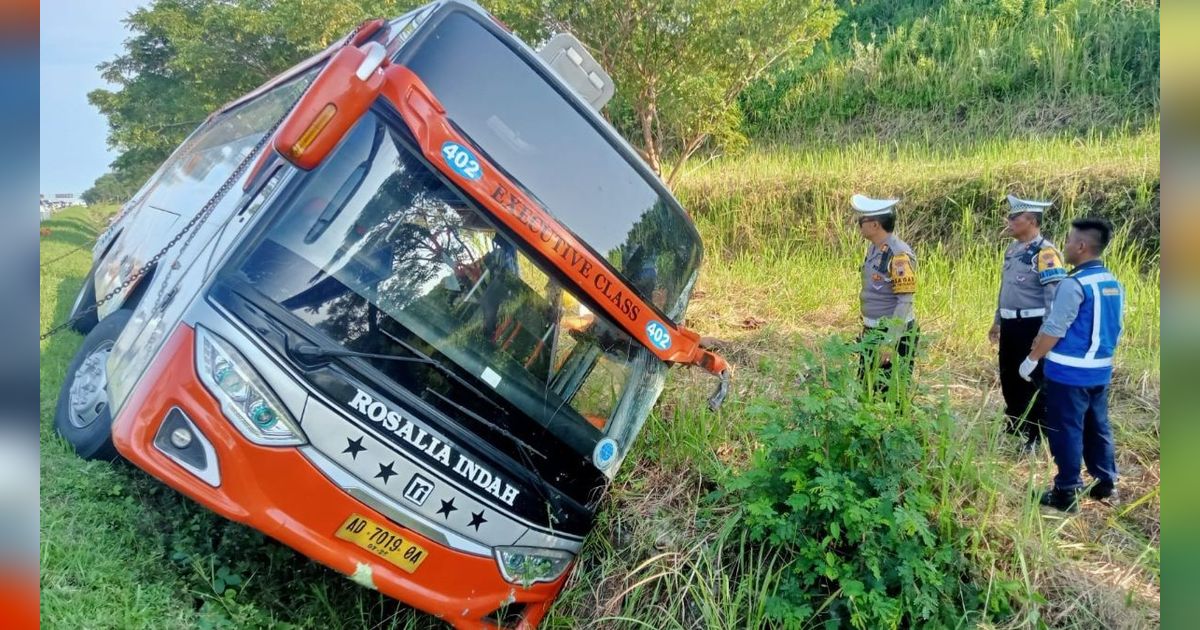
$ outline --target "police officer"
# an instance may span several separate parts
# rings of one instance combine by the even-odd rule
[[[900,373],[906,376],[910,375],[918,337],[914,311],[914,298],[917,287],[917,260],[914,251],[894,234],[896,199],[873,199],[856,193],[851,199],[851,204],[856,213],[860,233],[870,243],[862,268],[862,288],[860,294],[860,306],[864,324],[863,337],[864,348],[861,358],[862,375],[869,381],[874,380],[876,389],[885,392],[891,379],[893,363],[899,363]]]
[[[1022,379],[1018,373],[1019,366],[1027,355],[1049,309],[1058,283],[1066,274],[1060,255],[1054,244],[1040,234],[1040,226],[1044,211],[1051,206],[1051,202],[1027,200],[1008,195],[1009,211],[1006,230],[1015,239],[1005,252],[998,303],[989,337],[993,343],[998,343],[998,358],[1001,387],[1005,401],[1006,429],[1013,434],[1023,433],[1026,439],[1022,452],[1032,452],[1041,438],[1045,406],[1043,397],[1036,395],[1043,376],[1040,369],[1033,374],[1033,382]]]
[[[1074,221],[1064,251],[1066,260],[1075,267],[1060,284],[1050,314],[1045,320],[1028,356],[1018,370],[1022,378],[1029,379],[1041,359],[1045,358],[1046,431],[1050,449],[1058,468],[1052,487],[1041,494],[1040,503],[1066,511],[1077,511],[1078,493],[1084,486],[1080,473],[1081,459],[1095,482],[1087,493],[1096,500],[1115,500],[1117,475],[1112,434],[1107,413],[1108,386],[1111,380],[1114,352],[1121,333],[1124,292],[1122,286],[1099,259],[1111,237],[1112,226],[1102,219],[1085,218]]]

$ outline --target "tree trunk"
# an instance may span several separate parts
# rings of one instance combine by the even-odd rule
[[[673,188],[673,184],[675,179],[680,172],[683,166],[693,153],[694,154],[708,137],[708,133],[702,133],[688,143],[684,150],[679,157],[676,163],[667,177],[664,182],[668,188]]]
[[[653,107],[651,104],[647,109],[642,111],[639,115],[642,129],[643,143],[643,154],[648,163],[655,173],[661,175],[661,166],[653,132]]]

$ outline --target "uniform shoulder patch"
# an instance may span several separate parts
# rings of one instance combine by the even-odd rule
[[[1044,247],[1040,251],[1037,257],[1036,269],[1038,273],[1040,283],[1044,285],[1053,282],[1058,281],[1067,276],[1060,253],[1054,247]]]
[[[910,294],[916,292],[917,284],[916,272],[911,257],[908,253],[897,253],[891,258],[889,273],[894,294]]]

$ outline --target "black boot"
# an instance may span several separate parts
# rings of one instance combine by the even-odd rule
[[[1075,513],[1079,511],[1078,498],[1078,491],[1074,490],[1064,490],[1056,488],[1050,488],[1040,494],[1039,503],[1044,506],[1052,507],[1061,511],[1071,513]]]
[[[1089,489],[1088,493],[1089,497],[1093,499],[1110,503],[1116,503],[1118,499],[1118,493],[1113,482],[1108,482],[1098,481]]]

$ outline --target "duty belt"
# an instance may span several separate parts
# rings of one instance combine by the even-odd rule
[[[1002,319],[1021,319],[1039,317],[1044,317],[1046,313],[1046,308],[1024,309],[1005,309],[1001,308],[998,313]]]

